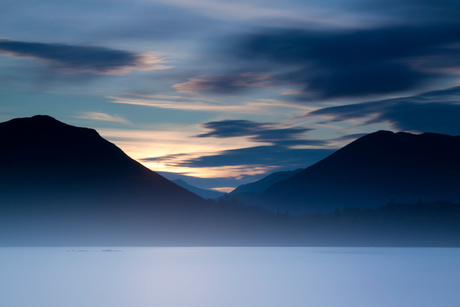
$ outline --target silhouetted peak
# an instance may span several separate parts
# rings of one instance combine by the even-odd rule
[[[48,115],[36,115],[29,118],[29,119],[34,121],[49,122],[53,122],[63,124],[63,123]],[[27,119],[26,117],[25,119]]]
[[[447,135],[430,132],[420,133],[422,134],[417,134],[406,132],[395,132],[384,130],[380,130],[373,133],[368,134],[358,139],[357,141],[375,141],[391,139],[392,140],[403,140],[424,139],[447,138],[453,138],[454,136]]]
[[[50,116],[44,115],[36,115],[36,116],[25,118],[17,118],[0,124],[0,137],[4,145],[12,144],[17,145],[21,143],[30,145],[33,144],[37,145],[56,144],[64,145],[70,143],[78,143],[99,142],[104,141],[94,129],[84,128],[72,126],[59,121]]]
[[[361,155],[372,155],[379,156],[391,152],[399,156],[402,154],[415,154],[418,152],[430,152],[446,150],[453,146],[457,146],[460,137],[446,135],[434,133],[430,133],[414,134],[406,132],[395,132],[381,130],[367,135],[360,138],[341,149],[334,154],[336,156],[349,151],[355,152]]]
[[[38,170],[37,174],[43,171],[50,172],[55,171],[56,173],[63,169],[73,168],[83,172],[97,169],[96,165],[104,165],[108,170],[112,164],[119,163],[127,158],[119,148],[104,139],[93,129],[77,127],[63,123],[49,116],[39,115],[27,118],[18,118],[0,124],[0,138],[2,146],[0,148],[0,164],[5,170],[6,166],[13,171],[19,164],[24,169],[29,168]],[[129,159],[127,163],[122,163],[122,165],[135,163]]]
[[[0,184],[16,182],[19,189],[25,182],[33,189],[38,188],[37,181],[48,188],[44,193],[54,191],[56,185],[65,185],[68,193],[72,194],[83,189],[98,191],[106,196],[124,194],[118,188],[126,189],[139,192],[138,198],[149,198],[155,195],[151,193],[158,193],[166,200],[168,196],[172,199],[182,198],[201,200],[187,191],[178,187],[162,177],[127,156],[121,149],[103,138],[93,129],[72,126],[61,122],[49,116],[40,115],[31,117],[14,119],[0,124]]]
[[[15,126],[40,127],[59,127],[70,126],[68,125],[63,123],[50,116],[46,115],[34,115],[36,116],[20,118],[16,118],[6,122],[2,123],[2,125],[13,127]]]
[[[356,140],[355,142],[365,142],[363,141],[370,142],[377,142],[391,139],[395,137],[397,135],[401,133],[401,132],[396,133],[391,131],[384,130],[380,130],[373,133],[368,134]]]
[[[387,130],[381,130],[374,132],[367,135],[368,136],[387,136],[396,134],[395,132]]]

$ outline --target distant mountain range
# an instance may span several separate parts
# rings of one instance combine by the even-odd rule
[[[223,199],[232,200],[232,199],[237,200],[243,203],[251,203],[260,194],[273,185],[290,177],[302,171],[304,169],[299,169],[292,171],[282,171],[273,173],[257,181],[251,183],[245,184],[239,186],[231,192],[222,196]]]
[[[460,152],[459,137],[434,134],[416,135],[381,131],[362,137],[318,163],[306,169],[272,174],[258,182],[237,188],[232,195],[253,194],[250,204],[259,206],[247,206],[231,199],[206,200],[157,174],[131,159],[113,144],[101,138],[95,130],[67,125],[48,116],[14,119],[0,124],[0,246],[31,245],[87,246],[91,245],[120,246],[172,245],[177,246],[230,246],[368,245],[385,246],[460,246],[460,205],[451,203],[460,201]],[[410,202],[414,205],[398,205],[397,202]],[[451,202],[432,202],[446,199]],[[305,213],[314,214],[296,216]]]
[[[408,133],[395,133],[387,131],[379,131],[360,138],[319,162],[288,178],[274,184],[250,200],[248,204],[260,206],[275,211],[287,211],[292,214],[303,214],[319,212],[331,212],[335,209],[348,207],[359,208],[376,208],[393,200],[399,202],[436,201],[442,200],[456,202],[460,202],[460,136],[452,136],[430,133],[417,135]]]
[[[176,179],[171,181],[174,182],[174,183],[188,190],[205,199],[216,199],[225,195],[227,193],[211,190],[198,188],[198,187],[188,184],[188,183],[181,179]]]

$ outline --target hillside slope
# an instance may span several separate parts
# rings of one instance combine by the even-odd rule
[[[374,208],[384,205],[393,199],[399,202],[415,202],[419,199],[426,201],[443,201],[460,202],[460,136],[452,136],[430,133],[419,134],[397,133],[386,131],[379,131],[360,138],[314,165],[291,177],[275,184],[262,193],[252,204],[259,205],[274,211],[288,211],[294,214],[322,212],[330,212],[337,208],[351,207],[358,208]]]

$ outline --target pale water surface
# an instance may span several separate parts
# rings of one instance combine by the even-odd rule
[[[117,251],[102,251],[106,248],[0,248],[0,306],[5,307],[192,307],[301,307],[379,307],[403,307],[460,306],[460,249],[398,248],[206,248],[110,248]]]

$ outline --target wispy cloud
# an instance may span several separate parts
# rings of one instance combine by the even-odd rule
[[[246,101],[242,100],[231,104],[220,101],[200,97],[196,98],[181,96],[151,96],[130,95],[123,97],[108,97],[111,103],[134,105],[152,107],[166,109],[171,109],[208,112],[221,112],[243,114],[275,114],[292,113],[292,111],[312,111],[318,109],[317,107],[307,106],[284,101],[275,99],[257,99]]]
[[[122,75],[127,73],[131,70],[149,70],[166,69],[171,67],[165,65],[166,61],[153,53],[135,53],[126,51],[94,46],[66,45],[68,44],[30,42],[18,41],[7,39],[0,39],[0,55],[24,58],[33,58],[45,62],[50,69],[70,73],[90,73],[100,75]]]
[[[84,114],[79,116],[75,116],[75,118],[85,119],[97,121],[115,122],[119,123],[123,123],[125,124],[129,122],[124,118],[117,116],[113,116],[105,113],[95,112],[85,112]]]
[[[307,139],[305,134],[313,129],[300,126],[288,126],[277,123],[263,123],[245,120],[222,120],[203,124],[202,127],[209,130],[208,132],[197,135],[197,137],[204,138],[208,137],[221,138],[248,137],[248,139],[254,142],[269,143],[280,146],[297,146],[301,145],[318,146],[323,146],[327,144],[327,141]]]
[[[378,123],[387,123],[395,130],[413,131],[420,132],[433,132],[457,135],[460,135],[460,123],[458,119],[460,116],[460,87],[454,87],[448,89],[423,93],[418,95],[398,98],[344,105],[319,109],[308,113],[303,118],[308,119],[318,117],[322,117],[325,123],[333,123],[351,121],[361,121],[361,126],[372,125]]]
[[[239,1],[211,0],[160,0],[168,4],[186,8],[194,11],[202,15],[208,16],[216,19],[236,21],[237,20],[258,25],[272,25],[275,23],[284,24],[306,24],[310,25],[314,24],[326,27],[338,27],[336,26],[355,27],[365,24],[374,24],[381,20],[376,16],[369,18],[343,8],[328,6],[324,6],[310,2],[304,3],[297,1],[283,1],[284,5],[280,5],[276,2],[258,1]]]
[[[177,84],[173,86],[178,92],[193,94],[198,94],[198,92],[207,92],[221,94],[234,94],[245,90],[249,88],[266,87],[270,85],[270,75],[265,73],[260,73],[249,72],[245,73],[231,74],[226,75],[210,76],[206,76],[198,78],[192,78],[186,82]]]

